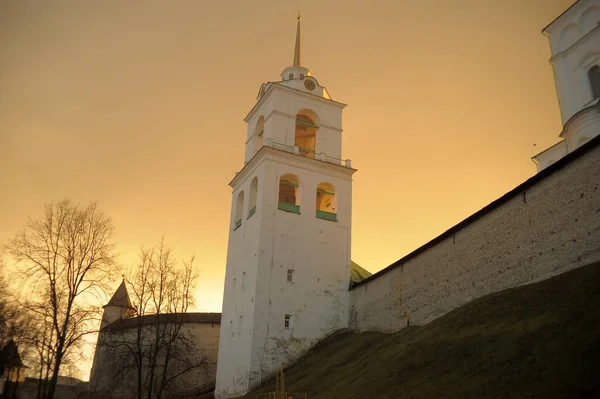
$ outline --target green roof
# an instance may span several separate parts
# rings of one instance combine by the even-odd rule
[[[351,281],[355,283],[356,283],[372,275],[373,274],[363,268],[353,261],[351,261]]]

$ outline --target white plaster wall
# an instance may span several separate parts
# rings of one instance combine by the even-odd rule
[[[299,81],[272,83],[245,119],[248,124],[246,139],[245,166],[232,182],[232,202],[219,353],[215,394],[217,398],[227,398],[245,393],[280,366],[288,363],[307,349],[317,340],[340,328],[347,327],[348,295],[350,264],[351,181],[353,170],[269,148],[262,151],[254,146],[254,136],[259,118],[264,117],[263,144],[278,143],[294,147],[296,116],[299,111],[306,109],[317,115],[315,122],[319,125],[316,145],[317,159],[324,153],[327,157],[342,158],[342,112],[344,105],[307,92]],[[293,172],[301,181],[301,215],[278,210],[279,176]],[[321,182],[332,183],[336,188],[338,222],[316,219],[316,187]],[[254,176],[259,179],[256,213],[248,218],[249,187]],[[235,230],[235,204],[240,191],[244,191],[244,213],[241,226]],[[293,328],[284,329],[284,314],[293,314]],[[287,282],[287,268],[295,270],[295,282]],[[317,85],[320,94],[325,89]]]
[[[260,218],[263,213],[263,196],[264,184],[261,169],[255,162],[250,169],[244,172],[245,176],[234,187],[232,195],[232,205],[226,269],[219,349],[219,360],[217,369],[216,388],[216,395],[226,395],[246,390],[249,382],[250,357],[255,301],[255,290],[258,266]],[[251,181],[256,175],[258,179],[258,191],[256,207],[256,213],[248,219],[248,206]],[[238,193],[242,190],[249,195],[244,195],[242,225],[234,231],[234,222],[235,203]]]
[[[117,384],[115,373],[120,370],[120,356],[131,356],[125,347],[115,347],[115,343],[130,342],[135,342],[136,328],[119,330],[115,332],[105,331],[100,332],[90,379],[90,398],[101,398],[128,399],[135,396],[137,380],[136,374],[137,370],[133,368],[119,375]],[[220,328],[218,324],[208,323],[186,323],[181,331],[189,341],[194,343],[194,351],[198,362],[203,358],[207,361],[207,369],[199,368],[184,374],[169,385],[165,393],[165,397],[192,395],[211,387],[214,383],[216,375],[219,335]],[[178,366],[174,360],[170,367],[175,373]],[[153,326],[147,325],[144,331],[149,331]]]
[[[536,161],[538,172],[546,168],[554,163],[563,157],[568,154],[567,145],[566,141],[563,140],[532,158]]]
[[[280,84],[273,84],[270,90],[257,104],[246,119],[248,126],[246,141],[245,163],[249,162],[259,149],[254,147],[253,140],[255,126],[261,115],[265,117],[264,139],[270,139],[274,142],[294,146],[295,140],[295,117],[299,110],[309,109],[318,115],[318,121],[319,128],[317,134],[316,153],[326,153],[329,157],[342,159],[342,110],[346,105],[325,99],[318,96],[292,90]]]
[[[119,306],[104,306],[103,315],[100,328],[103,328],[108,325],[116,321],[127,317],[127,309]]]
[[[246,220],[247,212],[241,227],[230,232],[217,377],[216,398],[227,398],[243,394],[267,378],[280,366],[288,364],[308,349],[318,340],[348,324],[348,287],[350,272],[351,182],[353,170],[269,148],[262,151],[234,180],[234,200],[240,190],[249,190],[250,183],[256,175],[260,179],[256,213]],[[294,173],[300,180],[301,214],[289,213],[278,209],[279,177],[286,173]],[[338,199],[338,222],[316,219],[316,188],[320,182],[329,182],[335,186]],[[284,329],[284,318],[287,313],[293,315],[293,327]],[[287,282],[287,269],[295,269],[295,282]],[[246,272],[246,287],[243,291],[239,285],[240,274]],[[242,316],[242,328],[236,329],[236,322]],[[235,277],[239,284],[234,288]]]
[[[569,152],[573,151],[600,134],[600,108],[596,107],[593,107],[580,113],[571,119],[565,127],[563,134],[567,142],[567,147]]]
[[[481,218],[477,219],[423,251],[398,262],[398,266],[350,290],[351,317],[349,326],[356,331],[374,331],[393,332],[406,326],[406,318],[400,315],[405,311],[410,313],[411,324],[424,324],[474,299],[493,292],[541,280],[574,268],[600,260],[600,145],[596,144],[589,151],[530,187],[518,191],[516,195]],[[400,302],[397,290],[400,279]]]
[[[320,162],[314,161],[309,169],[300,156],[286,160],[270,159],[265,167],[266,192],[273,192],[265,201],[261,235],[261,256],[257,292],[256,315],[252,355],[254,375],[250,385],[257,385],[281,366],[288,364],[308,349],[318,340],[339,329],[347,327],[348,294],[347,290],[350,276],[351,174],[319,171]],[[278,198],[277,194],[279,177],[285,173],[292,173],[299,177],[300,185],[300,214],[290,213],[277,209]],[[338,204],[338,222],[333,222],[316,218],[316,188],[321,181],[335,185]],[[284,317],[287,313],[293,316],[292,328],[284,329]],[[288,269],[294,269],[295,282],[289,283],[286,278]]]
[[[545,30],[551,42],[552,54],[551,61],[553,65],[561,110],[563,124],[567,122],[572,116],[592,100],[592,93],[587,74],[588,69],[593,65],[600,64],[600,25],[600,0],[581,0]]]

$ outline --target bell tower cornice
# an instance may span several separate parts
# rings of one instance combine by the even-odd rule
[[[266,102],[278,91],[288,91],[305,96],[310,96],[311,99],[316,100],[325,104],[336,106],[343,109],[348,105],[337,101],[336,101],[324,96],[320,96],[301,90],[281,84],[281,82],[272,82],[265,85],[265,91],[261,93],[257,102],[244,119],[244,122],[248,123],[260,108],[262,104]]]

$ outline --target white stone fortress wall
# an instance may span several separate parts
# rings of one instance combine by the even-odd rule
[[[131,352],[135,347],[138,317],[126,319],[120,319],[100,331],[90,378],[89,391],[89,397],[93,399],[107,398],[116,399],[127,399],[136,397],[137,389],[137,372]],[[186,358],[191,356],[194,363],[206,362],[203,366],[189,370],[170,383],[165,390],[164,397],[183,397],[195,395],[202,391],[213,387],[215,382],[220,328],[220,314],[187,313],[178,315],[188,319],[181,328],[180,334],[186,342],[193,345],[186,354]],[[175,375],[189,367],[187,363],[182,365],[178,360],[181,355],[177,355],[171,360],[170,367],[171,375]],[[148,322],[142,328],[142,333],[146,338],[145,345],[149,345],[155,333],[155,324]],[[162,361],[156,369],[159,376],[162,369]],[[165,318],[173,315],[163,314]],[[149,367],[144,367],[146,374]],[[164,360],[161,354],[160,361]]]
[[[350,292],[350,328],[356,331],[371,331],[394,332],[406,326],[406,317],[401,314],[408,311],[411,324],[425,324],[474,299],[493,292],[542,280],[569,270],[600,260],[600,142],[598,137],[577,150],[430,242],[392,265],[355,286]]]

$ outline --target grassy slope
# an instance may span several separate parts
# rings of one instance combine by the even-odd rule
[[[290,392],[307,392],[310,399],[327,398],[518,398],[591,398],[600,397],[600,264],[593,264],[545,281],[488,295],[453,311],[426,326],[406,328],[394,334],[367,333],[342,335],[321,345],[286,371],[286,390]],[[254,398],[256,393],[274,391],[274,380],[243,398]]]
[[[394,398],[399,397],[422,398],[540,397],[547,398],[582,397],[600,397],[600,264],[593,264],[542,282],[489,295],[474,301],[422,327],[411,327],[389,335],[376,333],[346,334],[319,347],[286,372],[286,390],[292,392],[307,392],[309,398]],[[254,398],[254,393],[272,391],[274,386],[272,381],[245,398]]]

